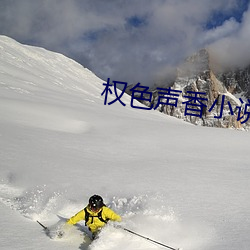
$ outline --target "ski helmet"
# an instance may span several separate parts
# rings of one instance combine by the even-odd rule
[[[103,201],[102,197],[98,195],[95,195],[91,196],[89,200],[89,204],[90,208],[94,210],[98,210],[103,207],[104,204]]]

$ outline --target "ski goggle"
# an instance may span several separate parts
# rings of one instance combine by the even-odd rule
[[[97,206],[91,205],[89,206],[91,210],[96,212],[97,211],[101,209]]]

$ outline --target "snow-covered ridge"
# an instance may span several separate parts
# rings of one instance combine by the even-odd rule
[[[71,91],[73,92],[95,97],[100,98],[99,94],[102,80],[97,77],[90,71],[74,61],[58,53],[48,51],[42,48],[24,45],[21,44],[5,36],[0,36],[0,63],[1,80],[0,84],[4,87],[12,90],[18,93],[21,93],[35,95],[40,88],[44,91],[50,91],[55,90],[58,92],[65,93],[65,91]],[[48,95],[52,93],[44,93]]]
[[[90,71],[74,61],[60,54],[48,51],[42,48],[23,45],[5,36],[0,36],[0,72],[1,102],[0,111],[2,115],[2,120],[15,121],[24,125],[75,133],[79,133],[83,132],[89,128],[88,124],[84,121],[72,117],[72,110],[65,108],[63,110],[55,106],[51,108],[50,103],[55,103],[62,100],[67,101],[67,96],[69,93],[77,98],[81,98],[84,103],[84,101],[93,102],[97,99],[100,99],[101,84],[102,80],[97,77]],[[8,109],[8,114],[4,111]]]

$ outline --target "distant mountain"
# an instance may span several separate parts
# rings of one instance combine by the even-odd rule
[[[250,96],[250,66],[244,68],[222,71],[213,63],[208,50],[203,49],[189,57],[177,68],[177,72],[175,80],[170,84],[156,86],[152,89],[153,97],[151,102],[144,102],[147,106],[154,105],[159,111],[197,125],[213,127],[233,128],[238,129],[248,130],[250,126],[247,113],[250,112],[250,105],[246,105]],[[175,108],[174,104],[177,97],[179,99]],[[171,91],[167,89],[171,86]],[[179,95],[178,97],[174,95]]]

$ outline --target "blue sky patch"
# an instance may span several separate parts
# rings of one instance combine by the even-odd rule
[[[134,15],[136,16],[132,16],[128,18],[127,19],[127,23],[130,27],[134,27],[137,28],[143,26],[145,26],[147,22],[147,19],[145,17],[141,17]]]
[[[206,23],[205,28],[208,29],[212,29],[222,25],[226,20],[228,20],[233,17],[238,23],[241,23],[244,12],[248,9],[249,0],[239,0],[237,9],[234,9],[232,12],[228,13],[223,12],[223,10],[217,11],[214,12],[211,17],[209,21]]]

